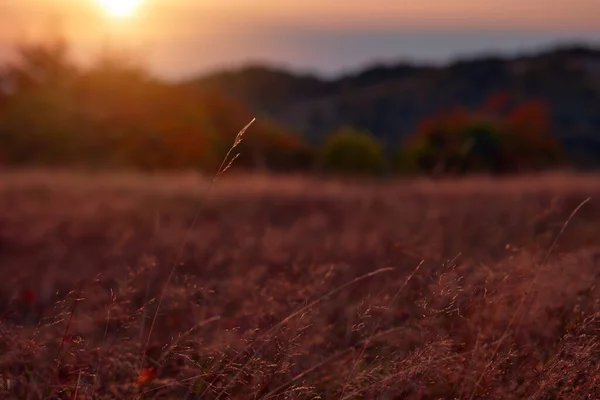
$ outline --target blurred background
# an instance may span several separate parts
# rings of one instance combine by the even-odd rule
[[[293,4],[269,0],[122,0],[0,0],[0,163],[5,166],[51,166],[89,168],[214,171],[239,130],[255,116],[258,122],[247,132],[235,168],[276,172],[319,172],[349,174],[461,174],[471,172],[510,173],[546,169],[592,169],[600,165],[600,27],[595,19],[600,13],[600,3],[594,0],[552,0],[530,3],[514,0],[500,0],[439,2],[426,0],[410,5],[389,0],[359,2],[307,0]]]

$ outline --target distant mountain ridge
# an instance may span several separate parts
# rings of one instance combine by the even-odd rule
[[[413,65],[406,63],[391,65],[377,65],[334,79],[324,79],[315,75],[301,74],[267,66],[254,65],[234,70],[220,72],[188,81],[183,84],[201,90],[219,90],[244,103],[259,117],[269,117],[293,129],[311,142],[319,143],[327,132],[344,125],[350,125],[370,131],[384,143],[388,149],[393,148],[414,129],[419,120],[435,112],[457,105],[476,107],[494,92],[505,91],[517,99],[533,97],[544,99],[552,110],[554,131],[573,156],[600,161],[600,48],[574,45],[536,53],[510,57],[488,56],[463,60],[444,66]]]

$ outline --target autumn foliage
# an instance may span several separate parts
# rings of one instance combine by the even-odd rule
[[[397,160],[399,167],[443,173],[460,173],[472,171],[488,171],[498,173],[515,172],[545,168],[560,163],[564,157],[559,144],[552,133],[550,121],[551,115],[547,105],[539,99],[526,99],[522,101],[514,101],[506,92],[499,92],[491,95],[478,110],[459,107],[439,112],[421,121],[416,130],[403,145]]]
[[[21,47],[19,62],[12,65],[0,75],[0,81],[6,89],[0,93],[0,153],[4,162],[10,165],[69,165],[137,168],[146,170],[167,169],[190,169],[215,171],[238,131],[255,117],[244,105],[219,92],[194,90],[186,86],[159,80],[126,58],[113,54],[105,54],[89,69],[76,68],[68,59],[65,45],[58,42],[50,45],[30,45]],[[247,169],[264,167],[294,169],[296,160],[301,166],[310,150],[296,134],[262,117],[254,126],[244,145],[247,154],[240,161]],[[282,161],[280,154],[291,156]]]

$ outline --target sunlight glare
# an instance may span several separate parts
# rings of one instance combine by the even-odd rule
[[[126,17],[132,15],[139,6],[142,0],[95,0],[100,4],[114,17]]]

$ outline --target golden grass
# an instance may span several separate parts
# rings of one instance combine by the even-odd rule
[[[177,175],[29,170],[0,172],[0,262],[4,278],[0,282],[0,388],[1,398],[40,398],[148,398],[464,398],[598,398],[600,373],[599,326],[600,227],[600,178],[567,173],[505,178],[474,177],[451,181],[412,180],[343,182],[305,177],[226,174],[207,198],[210,179],[192,173]],[[550,254],[549,249],[573,211],[588,197],[593,198],[572,217]],[[180,256],[176,257],[200,203],[202,207]],[[170,285],[165,286],[175,259],[179,259]],[[157,322],[144,352],[153,315]],[[162,307],[156,308],[164,289]]]

